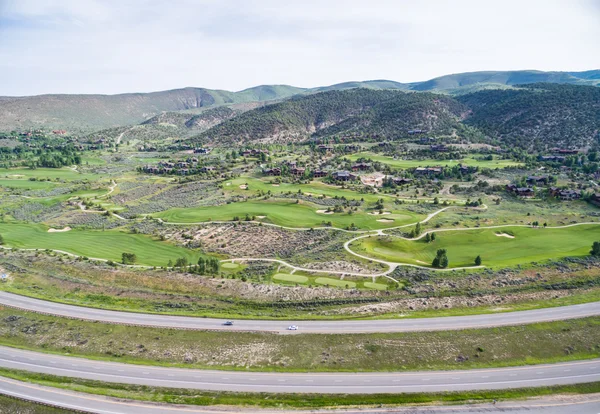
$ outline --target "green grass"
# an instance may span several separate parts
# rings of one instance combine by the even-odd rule
[[[89,173],[81,173],[66,167],[61,168],[44,168],[30,169],[26,168],[14,169],[0,169],[0,177],[17,178],[27,180],[30,178],[57,180],[56,179],[68,181],[81,180],[88,179],[95,180],[103,177],[101,175]]]
[[[356,287],[356,283],[348,280],[334,279],[332,278],[320,277],[315,279],[315,283],[321,285],[333,286],[338,287],[345,287],[352,288]]]
[[[309,279],[308,277],[294,274],[277,273],[273,277],[273,279],[280,281],[298,283],[302,283],[302,284],[306,283]]]
[[[435,256],[438,249],[447,249],[450,267],[473,266],[475,257],[481,254],[483,265],[491,267],[509,266],[564,257],[579,257],[588,255],[593,242],[600,240],[600,225],[583,225],[560,229],[551,229],[520,227],[510,227],[499,229],[476,229],[472,230],[436,232],[436,241],[427,244],[423,239],[414,242],[393,237],[371,237],[358,240],[351,247],[354,251],[364,253],[369,256],[388,261],[429,266]],[[500,237],[495,233],[508,232],[514,233],[515,238]]]
[[[10,179],[2,178],[0,181],[0,187],[29,190],[49,189],[54,187],[58,184],[54,182],[44,181],[33,181],[21,179]]]
[[[379,217],[360,212],[351,215],[347,213],[325,214],[317,213],[317,210],[326,209],[326,207],[320,206],[305,202],[298,204],[293,200],[265,200],[257,201],[240,202],[216,206],[192,208],[177,208],[154,214],[155,216],[173,223],[188,223],[212,221],[230,221],[236,216],[243,220],[246,215],[253,216],[267,216],[263,221],[289,227],[304,228],[323,226],[323,222],[331,222],[334,227],[345,228],[352,224],[361,229],[377,229],[391,227],[416,222],[422,218],[416,214],[405,210],[392,210],[392,214],[383,217],[395,221],[388,223],[378,221]]]
[[[9,247],[27,249],[56,249],[82,256],[111,260],[117,262],[121,262],[121,253],[126,252],[135,253],[137,257],[137,264],[156,266],[166,266],[168,261],[182,257],[186,257],[190,262],[195,263],[201,255],[199,252],[176,246],[166,242],[156,241],[145,235],[127,233],[117,230],[98,231],[90,230],[73,230],[61,233],[49,233],[47,226],[36,224],[0,223],[0,234],[4,236],[5,246]]]
[[[371,282],[364,282],[364,286],[367,288],[378,290],[387,290],[388,286],[384,284]]]
[[[364,408],[375,407],[387,408],[405,405],[425,405],[489,403],[495,400],[499,401],[547,396],[555,397],[562,394],[569,395],[583,395],[600,393],[600,382],[557,386],[521,388],[502,390],[426,393],[421,392],[397,394],[316,394],[290,393],[286,394],[262,393],[218,392],[121,384],[35,373],[19,370],[0,368],[0,375],[16,380],[62,389],[116,398],[159,403],[181,404],[195,406],[231,406],[260,408],[287,409],[339,409],[360,407]],[[22,402],[5,397],[1,397],[0,401],[15,402],[16,414],[35,406],[36,411],[26,411],[35,414],[57,414],[64,411],[52,410],[44,406],[36,406],[32,403]]]
[[[235,269],[239,268],[239,264],[235,263],[227,262],[221,264],[221,268],[228,269]]]
[[[360,158],[369,158],[374,161],[377,161],[395,168],[406,169],[428,166],[446,166],[450,167],[461,164],[467,166],[495,169],[496,168],[503,168],[511,166],[519,166],[524,164],[510,160],[496,159],[489,161],[484,161],[469,157],[457,160],[448,160],[426,159],[421,160],[407,159],[396,159],[389,157],[368,152],[363,152],[347,156],[350,160],[354,161]]]

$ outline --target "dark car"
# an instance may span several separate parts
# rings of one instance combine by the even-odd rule
[[[233,325],[233,321],[227,321],[223,324],[226,326],[231,326]]]

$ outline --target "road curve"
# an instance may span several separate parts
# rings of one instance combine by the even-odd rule
[[[358,394],[431,392],[485,390],[573,384],[600,381],[600,359],[572,362],[504,368],[441,371],[358,373],[275,373],[205,370],[148,366],[99,361],[34,352],[0,346],[0,367],[66,377],[149,386],[218,391],[281,393]]]
[[[257,331],[277,333],[319,333],[324,334],[406,332],[459,330],[463,329],[521,325],[548,321],[572,319],[600,315],[600,302],[532,310],[491,314],[426,318],[321,321],[265,320],[235,320],[233,326],[224,326],[225,319],[148,314],[108,310],[76,306],[41,300],[0,291],[0,305],[46,314],[77,319],[119,324],[152,327],[199,330],[248,331]],[[291,332],[286,329],[290,325],[298,325],[300,330]]]
[[[232,407],[228,410],[223,407],[189,406],[158,404],[129,400],[115,399],[107,397],[76,392],[22,382],[0,377],[0,393],[17,398],[62,408],[100,414],[220,414],[231,411],[237,413],[241,412],[242,408]],[[579,396],[575,399],[570,398],[565,401],[535,399],[513,402],[500,402],[495,405],[485,404],[442,406],[416,406],[385,408],[352,408],[341,410],[326,410],[331,414],[350,414],[401,413],[412,414],[425,413],[429,414],[440,413],[504,413],[509,412],[515,414],[561,414],[567,412],[576,412],[580,414],[597,414],[600,408],[600,399],[596,396]],[[256,410],[243,407],[244,412],[260,414],[285,414],[284,410]],[[293,410],[292,413],[298,414],[307,413],[307,411]]]

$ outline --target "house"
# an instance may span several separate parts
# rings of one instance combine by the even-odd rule
[[[557,156],[554,155],[550,156],[540,156],[539,159],[540,161],[545,162],[562,162],[566,159],[565,158],[564,156]]]
[[[331,146],[327,146],[322,144],[317,146],[317,149],[322,152],[328,152],[333,151],[333,147]]]
[[[442,173],[443,169],[442,167],[417,167],[414,172],[415,174],[420,175],[433,175]]]
[[[409,178],[401,177],[395,177],[391,180],[397,185],[401,185],[410,184],[413,180]]]
[[[205,166],[200,169],[200,173],[201,172],[205,173],[216,170],[215,169],[215,167],[213,166]]]
[[[459,167],[459,170],[461,174],[469,174],[475,171],[476,169],[475,167],[471,167],[467,166],[461,164]]]
[[[536,194],[535,193],[534,189],[529,187],[518,187],[514,184],[510,184],[506,186],[506,190],[513,193],[518,196],[523,197],[532,197]]]
[[[352,174],[347,171],[337,171],[332,174],[332,177],[336,180],[343,181],[347,181],[354,180],[358,177],[354,174]]]
[[[281,176],[281,169],[279,168],[273,168],[271,169],[263,169],[263,174],[270,176]]]
[[[195,148],[194,151],[194,153],[199,154],[208,154],[212,151],[211,150],[210,148]]]
[[[569,189],[562,189],[564,190],[560,190],[556,193],[556,197],[564,201],[580,199],[581,197],[581,191],[577,190]]]
[[[526,178],[526,182],[529,184],[540,185],[546,185],[550,179],[546,176],[530,176]]]
[[[371,164],[369,163],[358,163],[353,165],[352,165],[351,169],[354,171],[363,171],[368,170],[371,168]]]
[[[291,174],[297,176],[305,175],[304,174],[307,168],[301,167],[294,167],[290,169]]]
[[[322,177],[326,177],[328,175],[327,171],[323,170],[315,170],[313,173],[313,177],[318,178]]]
[[[408,134],[410,135],[421,134],[421,133],[425,133],[425,131],[421,129],[414,129],[412,130],[408,130]]]

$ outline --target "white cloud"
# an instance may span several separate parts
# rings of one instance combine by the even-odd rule
[[[370,1],[346,0],[287,2],[268,0],[245,1],[191,0],[168,1],[145,0],[118,1],[70,0],[0,0],[0,75],[3,80],[0,95],[18,95],[40,93],[111,93],[155,90],[191,86],[237,90],[260,84],[284,83],[300,86],[316,86],[345,81],[383,78],[406,82],[422,80],[449,73],[483,70],[535,69],[546,70],[580,70],[600,68],[600,10],[597,0],[508,0],[500,1],[456,0],[451,2],[439,0]]]

